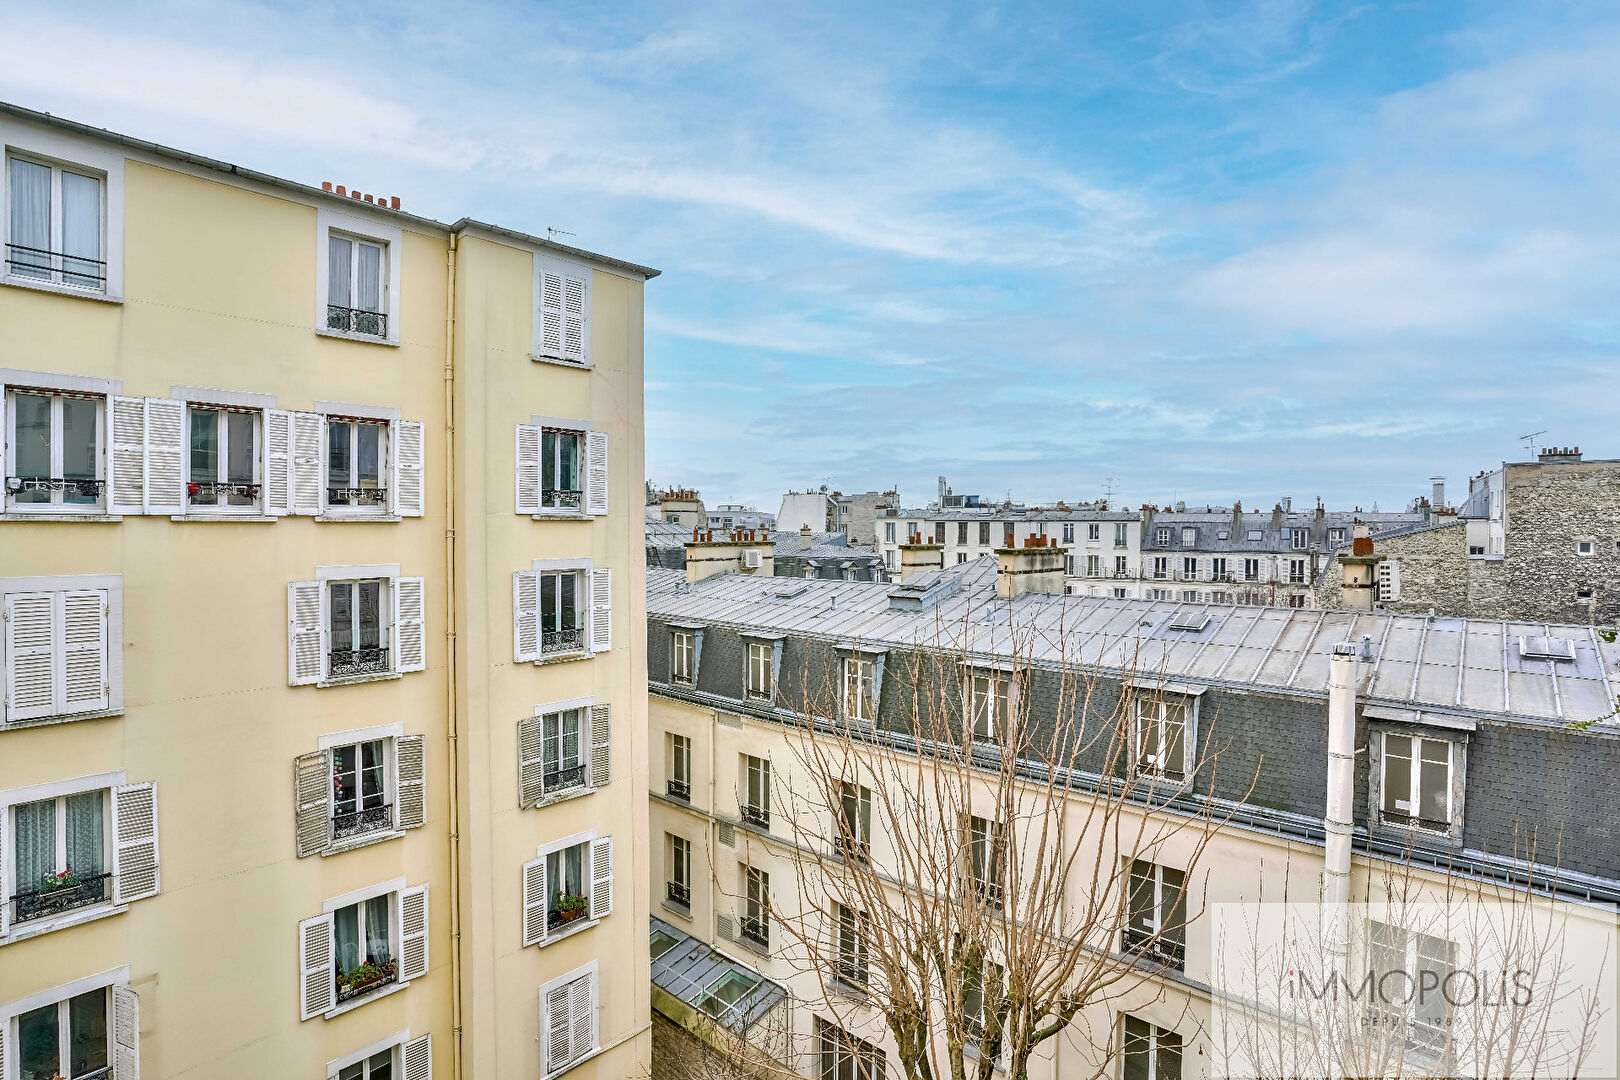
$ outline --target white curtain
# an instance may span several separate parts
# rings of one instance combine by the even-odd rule
[[[352,242],[342,237],[332,236],[329,240],[329,278],[328,301],[329,305],[350,308],[351,260]]]
[[[7,258],[11,260],[9,268],[12,272],[32,276],[48,276],[51,261],[47,252],[50,247],[51,173],[48,167],[14,158],[9,161],[9,184],[11,215]],[[37,249],[33,251],[18,250],[19,247]]]
[[[70,796],[66,801],[66,851],[67,867],[81,879],[99,875],[105,871],[103,792],[96,791]]]
[[[372,962],[380,965],[388,963],[391,958],[391,947],[389,931],[389,909],[393,900],[393,896],[383,896],[367,901],[365,905],[365,933],[367,958]]]
[[[101,180],[64,171],[62,175],[62,243],[64,283],[95,288],[101,287],[103,277],[99,261],[101,253]]]
[[[18,805],[15,809],[16,855],[16,881],[19,892],[37,890],[42,886],[45,876],[60,869],[55,864],[56,840],[55,836],[56,816],[54,799]]]
[[[357,252],[358,262],[357,269],[358,273],[356,307],[369,312],[382,312],[380,291],[381,279],[381,249],[373,244],[359,243]]]

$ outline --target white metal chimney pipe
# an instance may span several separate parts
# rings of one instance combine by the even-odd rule
[[[1334,645],[1330,665],[1328,708],[1328,761],[1325,818],[1326,848],[1322,899],[1329,904],[1345,904],[1350,896],[1351,839],[1353,827],[1356,689],[1358,679],[1359,645],[1346,642]]]

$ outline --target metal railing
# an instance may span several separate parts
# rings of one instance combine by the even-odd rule
[[[541,637],[541,654],[548,654],[579,651],[583,646],[583,631],[577,627],[572,629],[545,630]]]
[[[1184,968],[1185,943],[1164,936],[1162,932],[1157,933],[1127,926],[1122,932],[1124,952],[1143,955],[1179,971]]]
[[[974,875],[973,880],[974,892],[979,901],[989,907],[999,909],[1002,901],[1002,888],[1000,882],[985,879]]]
[[[327,502],[329,506],[385,506],[388,501],[388,489],[384,487],[327,487]]]
[[[770,818],[769,811],[751,804],[743,804],[740,808],[740,816],[743,823],[763,829],[770,829]]]
[[[868,967],[866,963],[841,957],[835,963],[835,977],[846,986],[863,991],[867,990],[869,977]]]
[[[542,489],[542,506],[551,509],[579,509],[582,504],[583,492],[579,490],[563,489]]]
[[[112,873],[108,872],[88,877],[72,877],[63,884],[52,887],[22,891],[11,897],[12,922],[19,923],[48,917],[107,901],[110,897]]]
[[[328,678],[340,678],[385,673],[390,670],[389,648],[379,646],[354,649],[334,649],[329,652],[328,663]]]
[[[585,768],[582,763],[574,766],[546,772],[543,779],[544,790],[549,793],[584,785]]]
[[[751,916],[745,915],[740,918],[739,932],[742,937],[762,947],[769,947],[769,941],[768,920],[763,916]]]
[[[334,841],[339,841],[364,834],[391,829],[393,825],[393,815],[391,803],[349,812],[334,814],[332,821],[332,833]]]
[[[671,778],[666,780],[666,791],[669,797],[685,801],[690,801],[691,794],[689,781]]]
[[[50,279],[59,276],[64,284],[105,289],[107,262],[8,242],[6,263],[10,274],[21,277]]]
[[[690,907],[690,886],[678,882],[670,881],[666,883],[666,894],[669,901],[686,907]]]
[[[837,855],[846,860],[864,863],[869,860],[869,845],[865,840],[840,833],[834,837],[834,848]]]
[[[588,901],[576,907],[564,908],[548,908],[546,922],[548,932],[554,931],[562,927],[583,919],[588,915],[589,905]]]
[[[374,337],[385,337],[387,328],[387,315],[383,313],[344,307],[329,304],[327,308],[327,329],[336,331]]]
[[[71,478],[40,476],[8,476],[5,481],[6,490],[13,495],[28,491],[42,491],[49,492],[58,491],[90,497],[99,497],[105,489],[106,483],[105,479],[85,478]]]
[[[337,1001],[341,1003],[374,991],[397,981],[397,964],[393,960],[380,964],[365,963],[350,972],[338,975],[336,984],[337,994]]]
[[[262,486],[258,483],[238,482],[218,482],[194,481],[187,484],[187,493],[190,501],[213,504],[224,498],[235,496],[258,499]]]

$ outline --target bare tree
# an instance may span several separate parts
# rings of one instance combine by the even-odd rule
[[[785,811],[795,886],[771,914],[791,946],[778,952],[814,978],[817,1008],[851,1030],[875,1014],[897,1047],[899,1064],[908,1080],[987,1080],[1000,1068],[1023,1080],[1037,1048],[1067,1030],[1079,1012],[1144,992],[1165,969],[1182,965],[1190,885],[1216,824],[1206,802],[1184,798],[1189,786],[1208,784],[1216,767],[1211,716],[1194,732],[1186,699],[1167,693],[1153,672],[1099,679],[1071,662],[1072,637],[1064,627],[994,626],[1009,647],[995,660],[956,648],[980,612],[972,611],[959,627],[936,621],[933,640],[888,653],[883,699],[892,705],[882,724],[874,723],[870,661],[857,651],[838,658],[831,678],[807,664],[787,741],[792,750]],[[1156,873],[1148,863],[1168,860],[1181,872]],[[1095,1059],[1105,1063],[1112,1048],[1101,1045]]]

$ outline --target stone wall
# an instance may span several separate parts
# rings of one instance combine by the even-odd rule
[[[1612,623],[1620,618],[1620,462],[1509,464],[1506,479],[1506,545],[1507,583],[1504,604],[1514,617],[1570,623]],[[1576,540],[1593,539],[1594,553],[1588,556],[1577,555]],[[1579,589],[1592,589],[1591,602],[1576,599]]]

